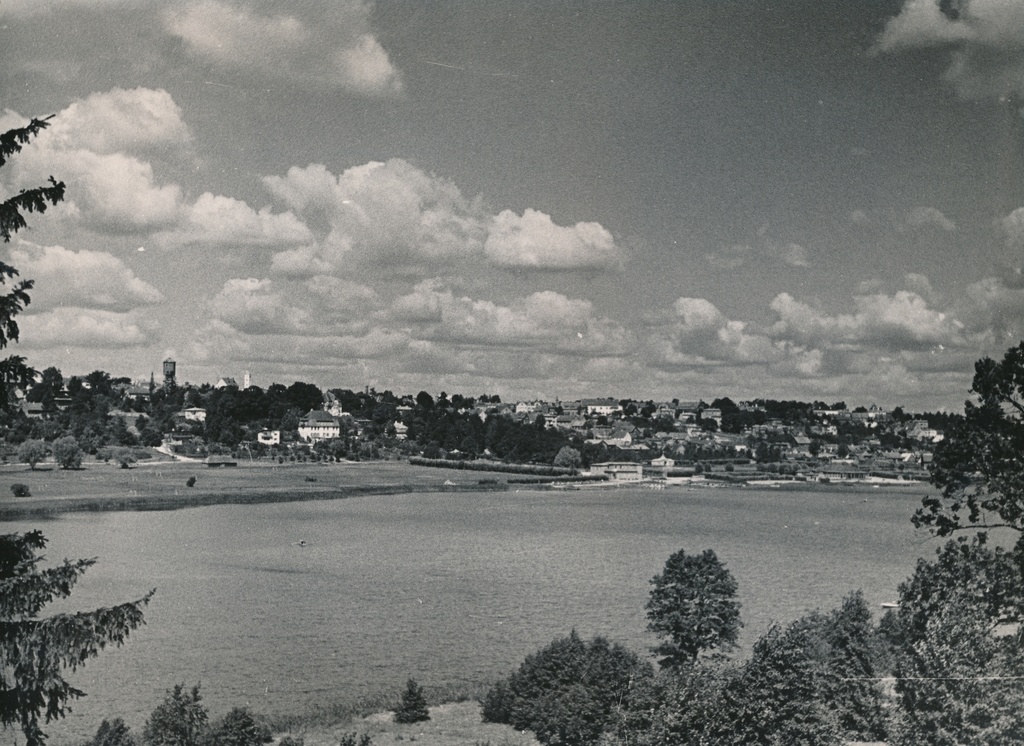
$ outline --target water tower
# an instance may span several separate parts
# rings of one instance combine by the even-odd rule
[[[176,385],[176,363],[173,359],[169,358],[163,361],[163,374],[164,380],[163,384],[166,389]]]

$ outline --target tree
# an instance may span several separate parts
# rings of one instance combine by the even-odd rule
[[[54,442],[53,447],[54,456],[57,463],[65,470],[81,468],[82,459],[82,451],[77,440],[72,436],[69,435],[61,438]]]
[[[99,727],[95,736],[85,746],[137,746],[136,741],[129,728],[121,717],[110,720],[104,719]]]
[[[901,746],[924,743],[940,746],[1023,743],[1024,725],[1019,714],[1024,711],[1024,694],[1019,683],[1024,670],[1024,630],[1020,630],[1022,586],[1019,561],[1001,548],[991,549],[978,537],[963,537],[940,548],[934,561],[919,560],[914,575],[900,586],[900,602],[894,618],[890,617],[886,627],[896,653],[895,671],[897,714],[892,742]]]
[[[652,588],[647,605],[648,629],[665,640],[652,651],[662,657],[660,663],[664,668],[693,663],[701,652],[708,650],[729,650],[735,646],[741,624],[739,612],[740,604],[736,599],[737,585],[732,575],[710,548],[697,555],[688,555],[682,549],[668,558],[663,572],[650,580]]]
[[[553,462],[553,466],[566,467],[574,470],[579,468],[582,462],[581,454],[578,450],[569,446],[563,446],[557,453]]]
[[[531,730],[542,744],[558,744],[562,746],[585,746],[596,742],[604,729],[614,721],[617,708],[630,706],[634,683],[649,680],[653,673],[650,665],[631,652],[600,637],[585,641],[573,630],[568,637],[555,640],[547,647],[529,656],[507,680],[498,682],[488,693],[483,704],[484,721],[508,724],[519,730]]]
[[[936,448],[932,468],[931,482],[941,489],[941,497],[927,497],[914,517],[915,525],[927,527],[941,537],[963,530],[985,530],[997,527],[1005,527],[1024,533],[1024,460],[1019,455],[1024,452],[1024,341],[1017,346],[1009,349],[1000,362],[985,358],[976,362],[972,390],[978,401],[966,401],[963,420],[954,424]]]
[[[414,679],[410,678],[407,682],[406,690],[402,694],[400,706],[395,710],[395,719],[396,723],[408,724],[430,720],[430,715],[422,688],[418,685]]]
[[[199,684],[186,692],[183,684],[176,684],[167,694],[164,701],[154,709],[144,727],[143,741],[146,746],[200,746],[208,729],[208,713],[202,702]]]
[[[45,212],[49,204],[54,206],[64,199],[65,186],[63,182],[57,182],[51,175],[48,186],[26,189],[0,203],[0,235],[5,243],[9,242],[12,235],[27,226],[23,212]],[[31,301],[28,292],[33,286],[33,280],[22,280],[13,284],[8,292],[0,295],[0,350],[19,338],[19,328],[15,318]],[[27,388],[33,379],[34,372],[21,356],[11,356],[0,362],[0,383],[5,388],[0,399],[0,408],[8,409],[10,405],[9,392],[12,386]],[[0,134],[0,167],[4,166],[9,157],[21,151],[22,147],[41,131],[48,126],[49,117],[42,119],[32,119],[25,127],[13,129]],[[14,267],[0,261],[0,283],[5,285],[20,275]]]
[[[154,591],[135,601],[89,612],[65,613],[40,616],[45,607],[54,600],[68,597],[78,579],[96,560],[65,561],[48,569],[40,567],[43,557],[36,554],[47,545],[41,531],[0,535],[0,693],[0,725],[21,727],[27,746],[41,746],[47,739],[40,726],[40,719],[50,722],[64,716],[69,709],[68,702],[85,694],[63,679],[64,669],[75,671],[107,645],[120,646],[143,622],[143,610]]]
[[[717,737],[711,743],[721,744],[777,746],[788,745],[824,746],[841,743],[828,703],[820,700],[821,682],[824,673],[811,655],[812,645],[807,631],[798,623],[784,629],[774,625],[754,644],[751,657],[723,687]]]
[[[235,707],[222,718],[212,725],[205,741],[213,746],[259,746],[272,740],[269,728],[265,725],[256,721],[246,708]]]
[[[35,469],[36,464],[45,459],[48,452],[45,442],[41,440],[25,440],[19,447],[18,452],[18,461],[29,464],[31,470]]]

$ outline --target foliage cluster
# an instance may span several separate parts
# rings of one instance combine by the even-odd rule
[[[653,668],[635,654],[599,636],[586,642],[573,630],[568,637],[557,639],[543,649],[527,657],[515,673],[498,683],[488,692],[483,703],[484,721],[511,725],[520,730],[530,729],[542,743],[572,746],[594,743],[613,718],[617,707],[628,707],[634,686],[640,681],[653,676]]]
[[[414,679],[410,678],[407,682],[407,686],[401,697],[400,703],[395,712],[395,722],[404,724],[408,724],[427,721],[430,717],[426,699],[423,690]]]

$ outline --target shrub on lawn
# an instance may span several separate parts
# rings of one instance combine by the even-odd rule
[[[395,712],[395,722],[405,724],[427,721],[430,717],[425,697],[422,689],[411,677],[407,683],[407,687],[401,698],[401,703]]]
[[[195,486],[197,480],[195,476],[191,476],[186,482],[186,486],[190,488]]]
[[[28,485],[21,483],[15,483],[10,486],[12,494],[16,497],[27,497],[31,496]]]

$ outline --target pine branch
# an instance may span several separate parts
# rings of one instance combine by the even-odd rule
[[[0,167],[5,164],[9,156],[19,152],[31,139],[41,131],[49,126],[49,121],[55,115],[51,115],[41,119],[33,118],[26,127],[13,129],[0,134]]]
[[[64,182],[58,182],[50,175],[49,180],[51,186],[24,190],[0,204],[0,236],[5,242],[9,242],[12,235],[16,232],[28,226],[21,211],[44,213],[48,203],[54,206],[63,200],[66,188]]]

